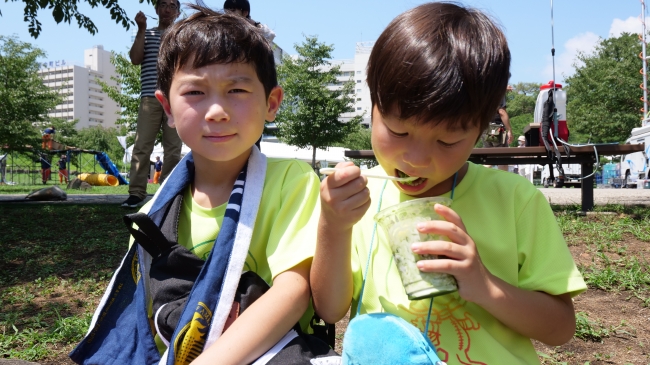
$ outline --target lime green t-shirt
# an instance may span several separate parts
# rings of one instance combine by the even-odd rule
[[[305,260],[313,257],[316,243],[316,232],[319,215],[319,179],[310,166],[303,162],[291,159],[267,158],[267,168],[263,191],[244,270],[255,272],[271,286],[275,277],[279,274],[294,267]],[[227,203],[211,209],[202,207],[194,202],[189,186],[185,191],[178,226],[178,243],[205,260],[212,249],[222,223]],[[300,321],[302,329],[306,331],[313,312],[311,305]],[[140,210],[146,213],[150,209],[151,201]]]
[[[483,263],[492,274],[517,287],[528,290],[545,292],[554,295],[569,293],[573,296],[585,290],[586,285],[573,260],[554,216],[543,194],[525,179],[518,175],[469,163],[468,173],[456,187],[451,208],[458,213],[475,243]],[[464,300],[456,292],[435,298],[427,335],[436,347],[440,358],[449,364],[540,364],[530,340],[507,327],[479,306]],[[387,312],[399,316],[424,331],[430,299],[409,301],[395,265],[386,235],[378,225],[364,291],[361,313]],[[374,224],[373,217],[377,212],[380,199],[382,209],[413,198],[400,192],[390,181],[380,197],[384,181],[370,179],[368,185],[371,193],[372,205],[353,231],[352,266],[354,277],[354,289],[352,313],[356,312],[363,276],[367,261]]]

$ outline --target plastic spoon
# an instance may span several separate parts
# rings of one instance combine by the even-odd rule
[[[361,170],[361,175],[365,176],[369,178],[375,178],[384,179],[402,182],[407,182],[416,180],[419,177],[404,177],[402,178],[393,176],[373,174],[366,172],[369,170]],[[331,175],[338,169],[334,168],[319,168],[319,172],[324,175]]]

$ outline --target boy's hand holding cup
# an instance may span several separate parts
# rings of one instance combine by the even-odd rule
[[[418,270],[429,273],[442,273],[454,276],[458,284],[459,295],[465,300],[479,304],[490,297],[490,292],[496,288],[493,281],[495,277],[486,269],[481,260],[473,239],[469,236],[460,216],[449,207],[437,203],[433,210],[444,220],[434,220],[417,223],[417,229],[421,234],[445,236],[448,240],[433,240],[414,243],[411,247],[414,253],[421,255],[436,255],[444,257],[434,260],[421,260],[417,262]]]
[[[361,219],[367,210],[370,204],[370,198],[369,191],[367,187],[367,178],[361,175],[361,170],[351,162],[342,162],[336,165],[337,171],[323,180],[320,187],[321,207],[321,219],[329,223],[328,228],[340,231],[351,230],[353,225]]]
[[[410,300],[418,300],[446,294],[456,291],[458,287],[456,281],[453,276],[446,272],[428,272],[422,269],[419,264],[423,262],[439,262],[442,258],[438,252],[429,252],[425,249],[417,251],[412,247],[422,247],[423,243],[438,242],[449,243],[444,241],[444,235],[436,231],[420,230],[420,226],[444,221],[445,217],[439,214],[435,207],[451,206],[452,200],[444,197],[431,197],[411,200],[386,208],[375,215],[374,220],[381,226],[388,237],[394,259],[407,295]]]

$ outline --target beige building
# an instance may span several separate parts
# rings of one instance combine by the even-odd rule
[[[370,125],[370,121],[371,105],[369,88],[366,82],[366,69],[372,47],[375,42],[357,42],[356,45],[355,55],[353,59],[331,60],[332,67],[336,65],[340,66],[340,73],[337,79],[338,85],[330,85],[329,88],[336,88],[345,82],[352,80],[355,84],[352,97],[355,99],[354,111],[350,113],[346,113],[342,115],[342,120],[346,121],[355,116],[362,115],[364,116],[362,124],[368,126]]]
[[[77,119],[76,129],[80,129],[95,126],[101,126],[105,128],[115,127],[115,123],[118,118],[116,112],[120,110],[119,106],[103,92],[97,80],[101,80],[111,86],[119,86],[110,76],[116,76],[115,67],[110,62],[110,52],[104,50],[100,44],[84,51],[84,66],[79,66],[64,60],[51,61],[43,62],[39,73],[45,85],[59,92],[63,97],[63,102],[49,112],[47,116],[70,120]]]

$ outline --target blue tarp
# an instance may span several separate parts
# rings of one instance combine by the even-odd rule
[[[105,152],[102,152],[95,155],[96,160],[97,160],[106,173],[115,176],[118,180],[120,185],[129,185],[125,178],[119,174],[119,170],[117,168]]]

